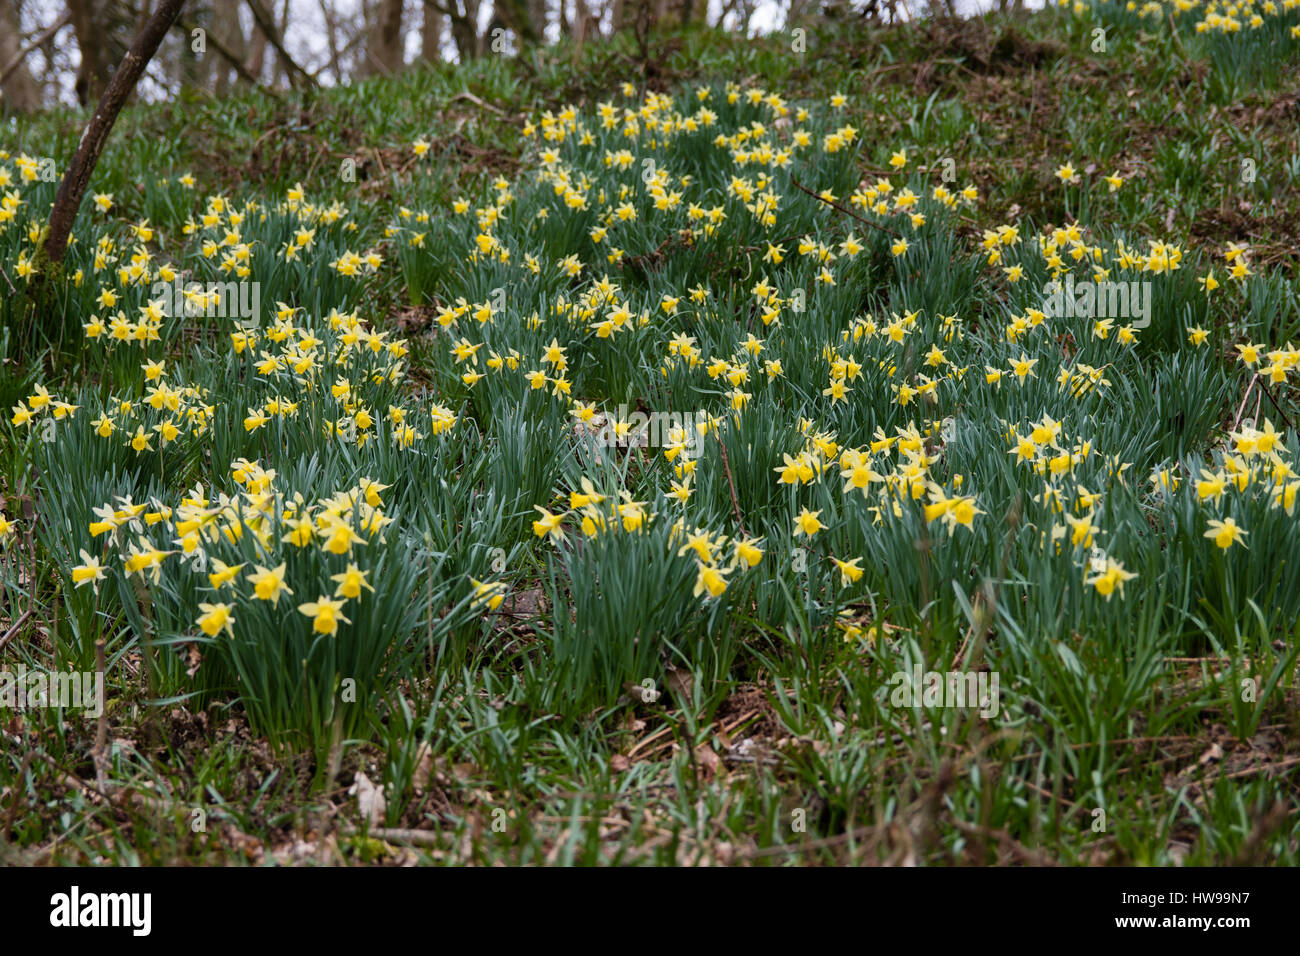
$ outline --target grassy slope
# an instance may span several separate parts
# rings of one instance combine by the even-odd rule
[[[1233,780],[1203,776],[1196,760],[1211,747],[1243,748],[1197,696],[1198,667],[1171,675],[1158,689],[1163,739],[1110,744],[1110,758],[1064,741],[1020,766],[1020,796],[990,785],[989,742],[975,721],[941,737],[868,739],[844,722],[859,687],[852,648],[830,647],[822,660],[772,660],[747,682],[687,686],[654,706],[632,706],[594,720],[577,713],[546,720],[509,695],[510,658],[452,679],[438,702],[343,751],[341,768],[304,756],[292,766],[272,756],[235,717],[170,709],[155,714],[128,700],[113,713],[113,736],[123,741],[115,774],[128,788],[105,800],[89,786],[88,731],[76,724],[36,731],[41,756],[4,755],[0,776],[12,814],[0,820],[0,853],[30,861],[241,862],[263,858],[392,861],[408,857],[459,862],[735,861],[1123,862],[1297,860],[1295,776],[1250,773]],[[685,82],[752,79],[793,98],[849,93],[853,120],[867,138],[863,167],[884,170],[891,149],[903,144],[923,155],[950,155],[989,200],[973,210],[972,233],[1019,215],[1058,224],[1080,211],[1063,208],[1051,171],[1063,161],[1142,175],[1103,212],[1132,231],[1221,248],[1229,240],[1250,240],[1258,261],[1294,279],[1300,248],[1297,64],[1236,89],[1229,70],[1192,57],[1167,32],[1131,23],[1113,30],[1109,53],[1091,52],[1090,25],[1053,13],[1016,22],[992,19],[814,36],[801,56],[782,37],[755,40],[709,32],[657,40],[644,52],[629,41],[538,53],[529,63],[499,58],[281,99],[252,94],[220,103],[198,98],[125,112],[95,181],[132,216],[136,183],[192,170],[202,192],[275,194],[300,181],[318,198],[358,201],[364,234],[373,242],[401,204],[428,208],[449,200],[483,176],[516,171],[520,114],[610,98],[624,80],[664,90]],[[414,771],[408,724],[457,759],[437,767],[427,786],[403,792],[399,825],[424,828],[442,821],[435,845],[403,849],[342,833],[351,809],[343,782],[362,767],[377,781],[390,761]],[[60,114],[17,127],[11,151],[62,155],[79,133],[79,117]],[[1114,826],[1094,833],[1083,780],[1118,761],[1125,782],[1107,803]],[[51,351],[40,369],[5,365],[4,405],[36,379],[68,373]],[[366,307],[390,325],[406,316],[405,290],[392,283],[373,292]],[[434,143],[436,174],[412,185],[409,144],[420,135]],[[748,759],[720,766],[715,757],[741,736],[756,741]],[[12,496],[25,466],[14,451],[3,450],[3,473]],[[1295,737],[1284,702],[1258,724]],[[1256,159],[1260,179],[1248,190],[1238,181],[1242,158]],[[359,183],[347,183],[332,172],[349,156],[359,161]],[[190,807],[207,807],[207,832],[193,832]],[[505,835],[493,832],[494,811],[504,807],[511,821]],[[790,829],[796,815],[807,820],[807,836]],[[51,583],[38,567],[36,591]],[[621,753],[640,760],[624,772]]]

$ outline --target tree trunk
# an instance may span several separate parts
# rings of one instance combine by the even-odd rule
[[[251,28],[248,65],[249,72],[260,81],[264,70],[266,53],[269,41],[266,35],[257,22],[254,22]]]
[[[402,38],[403,0],[380,0],[366,43],[366,67],[364,72],[368,75],[390,75],[400,71],[404,62]]]
[[[158,66],[166,73],[170,65],[174,70],[174,76],[168,77],[175,84],[169,88],[182,90],[206,89],[211,65],[207,52],[197,53],[192,48],[192,34],[186,33],[179,44],[175,46],[174,60],[169,56],[173,49],[171,44],[164,45],[156,58]],[[136,33],[141,32],[145,27],[151,12],[151,0],[143,0],[142,8],[136,22]],[[210,33],[212,28],[210,18],[206,30]],[[200,5],[199,10],[207,12]]]
[[[532,19],[531,5],[529,0],[496,0],[494,11],[501,22],[515,37],[520,47],[536,44],[540,35]]]
[[[580,46],[584,41],[599,36],[599,12],[593,12],[585,0],[574,0],[574,17],[573,30]]]
[[[528,0],[527,4],[528,22],[534,38],[533,42],[539,43],[544,41],[548,20],[547,0]],[[562,6],[564,0],[560,0]]]
[[[452,36],[457,48],[459,62],[464,63],[478,56],[480,52],[479,46],[478,23],[479,0],[450,0],[449,9],[455,12],[449,17]]]
[[[108,29],[106,4],[100,4],[92,0],[67,0],[80,54],[80,63],[75,82],[75,89],[80,105],[85,106],[97,100],[107,86],[110,69],[107,45],[105,41]]]
[[[424,0],[423,7],[423,16],[421,32],[421,59],[427,62],[439,62],[441,58],[442,31],[443,14],[428,0]]]
[[[9,74],[0,85],[0,110],[5,108],[21,113],[33,112],[41,106],[41,91],[26,63],[21,60],[14,62],[24,46],[17,0],[0,0],[0,69],[9,69]]]
[[[87,189],[96,164],[118,115],[165,36],[179,15],[184,0],[161,0],[145,28],[136,38],[119,67],[112,75],[60,184],[50,215],[48,236],[42,248],[48,261],[56,266],[62,263],[73,223],[81,201]]]
[[[276,37],[280,38],[281,44],[276,47],[278,55],[283,53],[283,41],[290,23],[290,0],[283,0],[281,13],[278,24],[274,24],[277,29]],[[277,57],[286,86],[291,89],[294,85],[295,64],[289,59],[286,53]],[[274,8],[273,3],[269,8],[274,17]]]
[[[239,17],[239,0],[214,0],[212,30],[213,34],[228,51],[243,62],[247,54],[247,45]],[[232,69],[220,56],[213,60],[215,70],[213,90],[218,97],[225,97],[230,89]]]
[[[327,0],[319,0],[319,5],[325,25],[327,48],[329,52],[331,69],[334,74],[336,84],[343,84],[343,79],[337,21],[334,13]]]

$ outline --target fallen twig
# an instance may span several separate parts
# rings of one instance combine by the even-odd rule
[[[467,91],[462,91],[450,97],[449,102],[453,102],[459,99],[465,99],[484,109],[488,110],[502,117],[508,117],[508,113],[500,108],[486,102],[475,95]]]
[[[738,526],[744,536],[748,537],[738,503],[738,499],[725,445],[719,436],[715,436],[719,444],[734,512]]]
[[[899,233],[888,227],[864,218],[851,210],[832,200],[827,199],[804,186],[792,175],[790,183],[800,190],[843,213],[868,226],[886,233],[896,238],[902,238]]]
[[[1287,426],[1294,431],[1295,427],[1282,409],[1273,395],[1261,377],[1255,380],[1258,381],[1263,392],[1269,399]]]
[[[400,828],[372,828],[366,832],[354,827],[345,827],[340,832],[347,836],[358,836],[365,835],[383,842],[432,847],[441,845],[443,841],[437,833],[429,831]]]
[[[30,608],[24,612],[0,638],[0,650],[3,650],[8,643],[18,632],[28,620],[34,616],[34,609]]]

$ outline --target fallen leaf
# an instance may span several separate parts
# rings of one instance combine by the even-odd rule
[[[544,608],[543,593],[540,588],[533,588],[512,593],[506,603],[502,611],[517,619],[530,619],[538,617]]]
[[[432,749],[427,741],[422,741],[417,749],[415,760],[415,767],[412,777],[412,788],[417,796],[423,794],[430,779],[434,775],[435,763]]]
[[[382,825],[386,810],[386,803],[383,792],[383,785],[376,787],[364,772],[358,771],[355,780],[348,793],[355,796],[357,800],[357,805],[360,816],[372,826]]]
[[[694,679],[692,673],[683,669],[670,669],[666,672],[665,685],[669,690],[677,693],[686,701],[690,702]]]
[[[718,770],[721,765],[720,759],[714,750],[707,744],[703,744],[696,748],[695,754],[698,765],[701,769],[704,782],[711,782],[717,774]]]
[[[197,644],[192,642],[185,645],[187,667],[186,672],[187,676],[192,677],[197,673],[202,661],[202,655]]]

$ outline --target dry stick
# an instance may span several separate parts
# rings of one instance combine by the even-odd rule
[[[1036,76],[1036,71],[1035,67],[1031,65],[1030,77],[1029,79],[1031,90],[1030,102],[1027,117],[1027,119],[1031,125],[1034,120],[1034,114],[1036,110],[1037,91]]]
[[[980,619],[979,615],[981,603],[983,599],[983,591],[977,591],[975,597],[972,601],[972,611],[975,615],[975,622],[972,622],[965,634],[952,660],[951,668],[955,669],[976,629],[976,626]]]
[[[955,669],[959,660],[961,659],[972,636],[976,636],[976,622],[984,626],[979,630],[978,639],[982,641],[984,637],[992,628],[996,620],[998,586],[996,582],[987,592],[988,596],[985,603],[989,605],[987,619],[976,616],[955,655],[951,666]],[[997,581],[1001,581],[1005,576],[1009,558],[1011,540],[1020,522],[1021,512],[1018,498],[1006,515],[1008,528],[1004,541]],[[977,604],[979,598],[985,595],[986,591],[977,591],[976,596],[971,605],[973,614],[978,611]]]
[[[1170,32],[1180,51],[1184,62],[1183,65],[1186,67],[1190,58],[1178,32],[1173,16],[1172,10],[1167,10]]]
[[[1022,777],[1010,774],[1008,778],[1017,780],[1033,791],[1045,797],[1058,801],[1069,808],[1074,809],[1078,805],[1064,797],[1046,790]]]
[[[1229,773],[1216,775],[1208,781],[1212,783],[1220,779],[1237,779],[1255,774],[1280,770],[1300,763],[1300,757],[1293,757],[1279,762],[1252,767]]]
[[[1277,801],[1269,810],[1256,820],[1256,822],[1233,863],[1234,866],[1257,866],[1264,863],[1267,850],[1265,842],[1286,820],[1289,814],[1288,806],[1283,801]]]
[[[1117,739],[1104,742],[1092,742],[1076,743],[1065,745],[1072,750],[1079,750],[1105,746],[1114,746],[1122,744],[1157,743],[1163,743],[1196,740],[1196,737],[1188,735],[1173,735],[1171,736],[1140,737]],[[1005,763],[1013,763],[1045,755],[1047,751],[1041,750],[1036,750],[1008,759]]]
[[[60,264],[66,252],[68,238],[81,200],[85,193],[96,164],[118,115],[181,9],[184,0],[160,0],[159,6],[134,42],[111,79],[90,122],[83,133],[77,150],[60,185],[49,219],[49,235],[43,247],[51,262]]]
[[[1285,413],[1280,407],[1277,401],[1262,379],[1257,377],[1255,380],[1259,382],[1261,389],[1268,398],[1283,420],[1290,429],[1294,431],[1295,427]]]
[[[579,823],[596,822],[608,825],[626,825],[627,821],[619,817],[582,815],[573,817],[562,816],[539,815],[531,819],[543,823],[566,823],[571,820]]]
[[[506,117],[509,115],[505,111],[491,104],[487,103],[480,98],[467,91],[462,91],[451,97],[448,102],[453,102],[459,99],[465,99],[484,109],[491,111],[502,117]]]
[[[144,805],[159,813],[174,812],[179,808],[169,795],[151,793],[129,785],[110,782],[92,785],[82,780],[74,773],[65,770],[47,753],[37,753],[55,773],[56,779],[65,786],[79,791],[88,797],[97,798],[107,807],[120,806],[126,799],[136,805]],[[57,837],[44,851],[50,850],[71,830]]]
[[[36,526],[36,519],[34,499],[28,498],[22,505],[23,517],[29,520],[28,528],[25,535],[28,547],[28,552],[31,562],[28,591],[29,597],[29,609],[36,613],[37,609],[37,601],[36,597],[38,576],[38,565],[35,530]]]
[[[791,176],[791,184],[800,190],[843,213],[868,226],[886,233],[896,238],[902,238],[899,233],[888,227],[864,218],[847,208],[814,192],[801,184],[795,177]]]
[[[734,859],[749,860],[784,854],[798,854],[814,850],[832,848],[854,840],[876,834],[888,828],[888,822],[874,825],[864,825],[834,836],[809,840],[796,844],[781,844],[737,853]]]
[[[661,728],[639,742],[629,750],[627,756],[629,760],[644,746],[672,731],[671,724]],[[661,748],[656,747],[646,753],[652,753]]]
[[[730,467],[726,448],[720,437],[714,433],[720,447],[731,498],[736,519],[742,534],[748,537],[739,508],[737,495]]]
[[[22,63],[31,51],[51,39],[65,26],[71,22],[71,12],[69,11],[51,26],[35,37],[19,50],[12,60],[0,71],[0,85],[4,82]]]
[[[56,762],[54,757],[42,751],[35,751],[36,755],[42,758],[47,766],[55,772],[56,780],[66,786],[79,791],[89,797],[97,797],[105,803],[111,805],[112,799],[111,795],[98,787],[86,783],[73,773],[65,770]]]
[[[862,78],[863,85],[878,76],[897,70],[906,68],[914,64],[909,63],[894,63],[875,68]]]
[[[27,796],[26,777],[36,752],[29,750],[25,755],[18,775],[16,779],[15,786],[18,792],[14,801],[6,817],[2,833],[4,841],[9,842],[12,827],[20,810],[25,807]]]
[[[105,759],[107,750],[107,707],[101,710],[97,722],[95,743],[92,753],[96,774],[97,787],[103,792],[106,788],[107,783],[106,778]],[[105,641],[101,638],[95,644],[96,660],[96,669],[102,682],[105,669]]]
[[[643,745],[673,731],[675,725],[669,724],[654,733],[639,743],[626,755],[630,760]],[[652,756],[665,749],[669,749],[678,742],[674,739],[668,739],[647,750],[642,757],[642,761],[649,761]],[[723,733],[729,734],[735,731],[750,716],[757,715],[757,711],[738,719],[729,726],[725,722],[721,728]]]
[[[10,640],[18,633],[21,628],[35,613],[34,608],[28,608],[0,638],[0,650],[3,650]]]
[[[441,846],[445,842],[437,832],[412,829],[386,828],[372,828],[367,831],[367,835],[371,838],[390,843],[434,847]],[[361,835],[362,831],[354,827],[344,827],[341,832],[346,836],[354,836]]]
[[[662,727],[636,743],[626,755],[630,761],[641,748],[672,732],[674,728],[672,724],[666,724]],[[642,759],[648,760],[650,755],[666,747],[670,747],[676,741],[668,740],[648,750]]]
[[[341,767],[343,746],[342,723],[342,712],[340,711],[335,720],[332,727],[332,737],[331,748],[327,760],[327,776],[325,786],[326,790],[332,789]]]
[[[567,791],[559,790],[549,792],[543,796],[547,800],[589,800],[612,801],[614,805],[626,807],[630,798],[645,795],[655,794],[665,791],[676,791],[677,787],[673,784],[654,784],[636,788],[635,792],[627,791],[621,792]]]
[[[959,820],[951,820],[952,825],[965,834],[985,839],[990,837],[997,841],[1002,847],[1025,862],[1037,866],[1057,866],[1056,862],[1046,857],[1039,852],[1023,845],[1004,830],[993,830]]]

